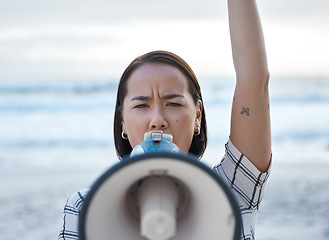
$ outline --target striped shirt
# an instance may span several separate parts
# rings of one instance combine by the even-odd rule
[[[267,180],[269,176],[270,171],[263,173],[258,170],[229,140],[225,146],[225,154],[221,162],[213,168],[232,188],[237,198],[241,213],[242,221],[242,233],[241,240],[255,240],[255,228],[258,210],[259,210],[260,204],[263,198]]]
[[[267,179],[269,175],[269,171],[265,173],[260,172],[229,140],[225,146],[225,154],[220,163],[214,167],[214,171],[220,175],[232,188],[237,198],[240,208],[242,220],[242,233],[241,240],[255,240],[255,227],[258,210],[263,197]],[[83,190],[78,192],[68,199],[64,208],[62,229],[59,234],[58,239],[59,240],[79,239],[78,232],[79,213],[88,190]]]

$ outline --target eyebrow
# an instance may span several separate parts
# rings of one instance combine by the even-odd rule
[[[137,100],[141,101],[146,100],[148,100],[152,97],[146,96],[138,96],[133,98],[132,97],[131,101]]]
[[[163,99],[170,100],[168,99],[180,98],[184,98],[184,96],[180,94],[166,94],[168,95],[164,95],[163,98]],[[150,96],[146,96],[140,95],[142,96],[137,96],[131,99],[131,101],[139,100],[140,101],[150,100],[151,98]]]
[[[167,94],[166,96],[165,94],[163,98],[169,100],[167,99],[180,98],[184,98],[184,96],[180,94]]]

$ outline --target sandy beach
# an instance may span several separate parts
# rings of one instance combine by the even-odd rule
[[[0,171],[0,183],[1,187],[0,206],[0,239],[5,240],[27,239],[57,239],[61,224],[63,208],[68,197],[78,190],[88,187],[100,172],[95,170],[85,169],[73,170],[19,169],[9,169],[11,170]]]
[[[88,188],[107,167],[99,163],[92,166],[73,166],[65,168],[36,167],[22,168],[5,168],[0,170],[0,186],[1,190],[0,201],[0,240],[15,240],[23,238],[27,240],[38,239],[56,239],[61,226],[62,211],[67,198],[80,189]],[[319,240],[329,239],[329,191],[325,190],[329,187],[329,162],[324,159],[316,159],[307,161],[303,160],[286,162],[282,159],[273,163],[272,168],[272,173],[269,180],[266,192],[259,214],[256,230],[257,240],[286,240],[308,238]]]
[[[308,161],[299,161],[285,163],[281,162],[273,164],[272,171],[262,205],[259,214],[256,230],[257,239],[268,240],[308,239],[315,239],[320,240],[329,239],[329,194],[328,190],[329,178],[328,179],[329,163],[321,160]]]

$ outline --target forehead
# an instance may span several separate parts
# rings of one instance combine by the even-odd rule
[[[188,91],[189,87],[188,81],[184,74],[177,68],[169,64],[165,63],[146,63],[134,70],[130,76],[127,83],[127,94],[131,94],[135,92],[147,92],[156,89],[160,92],[166,92],[168,91],[173,92],[177,92]]]

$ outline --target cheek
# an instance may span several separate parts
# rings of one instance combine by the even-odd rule
[[[194,120],[190,115],[186,115],[174,121],[175,127],[173,134],[174,136],[174,143],[179,147],[181,151],[187,153],[189,150],[192,142],[194,130]]]
[[[181,126],[187,131],[193,130],[194,126],[195,117],[193,113],[187,112],[188,113],[184,113],[179,117],[181,118],[177,118],[176,123]]]
[[[136,116],[130,112],[124,112],[122,120],[123,122],[123,129],[128,135],[128,140],[133,149],[139,142],[143,141],[144,134],[147,130],[147,126],[145,123],[145,119],[141,116]]]

